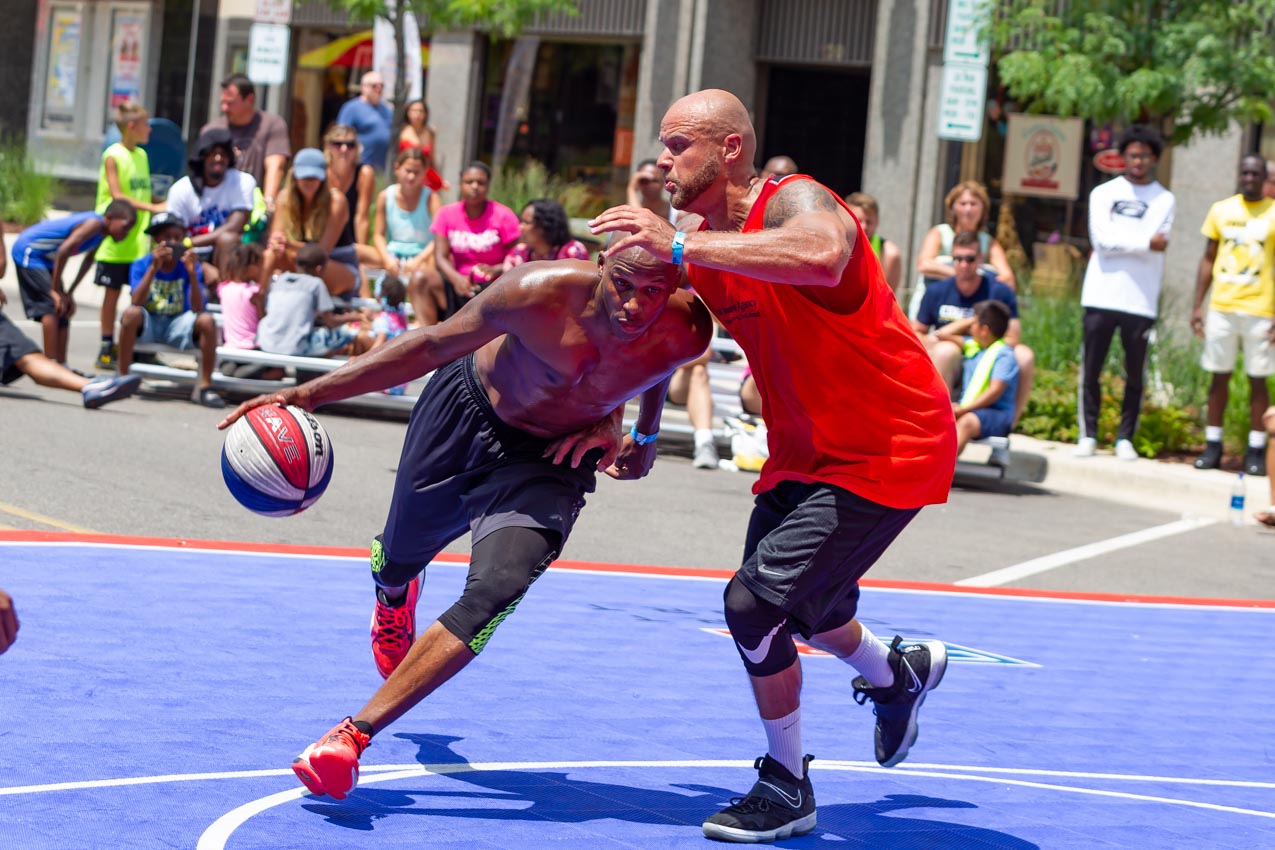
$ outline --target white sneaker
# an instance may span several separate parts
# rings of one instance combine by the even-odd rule
[[[719,468],[719,456],[716,448],[713,443],[705,443],[695,448],[692,463],[693,467],[699,469],[715,469]]]
[[[1139,456],[1131,441],[1123,439],[1117,441],[1115,445],[1115,454],[1120,460],[1129,461],[1137,460]]]
[[[1095,455],[1096,451],[1096,438],[1086,437],[1079,440],[1073,451],[1073,455],[1077,457],[1091,457]]]

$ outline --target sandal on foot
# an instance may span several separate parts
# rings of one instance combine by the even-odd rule
[[[1268,509],[1268,510],[1256,513],[1254,517],[1259,524],[1271,528],[1275,528],[1275,505]]]

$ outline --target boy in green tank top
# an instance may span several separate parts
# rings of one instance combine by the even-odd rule
[[[145,234],[151,213],[165,210],[165,204],[154,200],[150,179],[148,155],[142,147],[150,137],[149,115],[146,109],[134,101],[127,101],[115,107],[114,120],[121,134],[121,140],[105,149],[102,156],[96,195],[95,211],[100,215],[113,200],[126,199],[137,211],[137,222],[124,240],[104,240],[95,255],[97,266],[95,283],[104,288],[100,319],[102,343],[96,365],[99,369],[114,370],[118,349],[113,342],[117,303],[122,287],[128,283],[130,264],[147,253],[149,241]]]

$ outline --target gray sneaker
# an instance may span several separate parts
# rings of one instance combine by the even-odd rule
[[[718,469],[720,459],[716,448],[714,444],[710,442],[696,447],[694,452],[692,464],[694,468],[701,469]]]

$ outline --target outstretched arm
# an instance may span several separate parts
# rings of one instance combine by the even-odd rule
[[[840,207],[827,190],[810,180],[796,180],[781,187],[767,202],[763,230],[746,233],[731,231],[698,231],[686,233],[682,258],[699,266],[739,273],[780,284],[832,287],[838,284],[851,255],[858,232],[848,226]],[[675,227],[651,211],[626,206],[611,208],[590,222],[592,233],[623,231],[629,235],[617,238],[607,250],[608,256],[636,246],[670,263]]]

